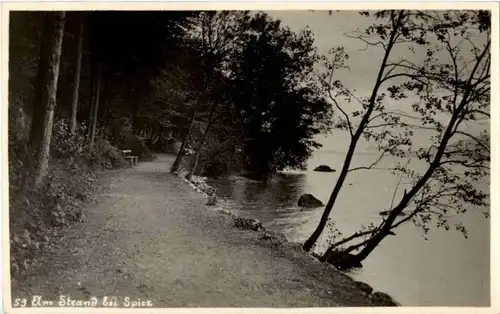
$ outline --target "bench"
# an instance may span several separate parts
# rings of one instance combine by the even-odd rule
[[[125,156],[126,159],[130,161],[131,166],[137,165],[138,161],[138,156],[134,156],[128,155],[133,151],[129,150],[122,150],[122,152]]]

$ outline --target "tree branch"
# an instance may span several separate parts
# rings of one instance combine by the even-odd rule
[[[332,100],[336,107],[344,116],[348,125],[348,129],[351,136],[351,138],[354,134],[353,133],[353,129],[352,124],[348,115],[347,114],[341,107],[331,93],[331,88],[330,88],[332,80],[333,80],[333,69],[332,69],[329,76],[329,80],[327,84],[327,90],[329,98]],[[318,76],[319,79],[324,81],[319,75]]]
[[[358,170],[368,170],[373,169],[373,168],[385,155],[388,152],[389,148],[388,148],[384,150],[375,162],[373,162],[370,166],[366,167],[367,166],[356,167],[348,170],[348,173],[351,172]]]

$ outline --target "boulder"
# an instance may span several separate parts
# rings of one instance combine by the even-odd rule
[[[369,296],[373,304],[377,306],[400,306],[400,304],[394,300],[391,296],[385,293],[381,292],[375,292]]]
[[[379,214],[379,215],[384,216],[385,216],[389,215],[390,211],[388,210],[384,211],[381,211]],[[406,213],[401,212],[398,216],[406,216]]]
[[[331,168],[327,165],[321,165],[317,167],[313,170],[315,171],[322,172],[336,172],[336,170]]]
[[[355,281],[354,284],[367,295],[370,295],[373,291],[374,289],[369,285],[363,282],[359,281]]]
[[[236,227],[249,230],[258,231],[265,230],[261,222],[256,219],[250,218],[238,217],[234,219],[234,223]]]
[[[302,207],[306,207],[311,208],[324,206],[324,205],[320,200],[316,198],[311,194],[305,194],[301,196],[298,201],[298,206]]]
[[[215,206],[217,203],[217,198],[216,194],[212,194],[208,196],[208,198],[207,205],[210,206]]]

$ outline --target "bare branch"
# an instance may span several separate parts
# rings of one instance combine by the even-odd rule
[[[376,119],[385,116],[399,116],[404,117],[415,120],[421,120],[421,117],[413,116],[412,116],[401,111],[397,109],[393,111],[383,112],[374,116],[368,121],[371,122]]]
[[[471,110],[470,113],[475,113],[483,115],[489,118],[490,118],[490,113],[477,109],[473,110]]]
[[[328,84],[327,90],[329,98],[332,100],[336,107],[343,115],[348,125],[348,129],[351,136],[352,138],[353,134],[353,129],[352,124],[348,115],[347,114],[341,107],[338,103],[338,102],[332,94],[330,89],[331,83],[333,76],[333,70],[332,68]],[[317,77],[325,83],[323,79],[318,75]]]
[[[458,130],[454,133],[463,135],[473,140],[479,145],[484,148],[489,152],[490,150],[490,145],[486,143],[482,140],[477,137],[472,135],[472,134]]]
[[[403,177],[403,173],[401,172],[398,179],[397,183],[392,196],[391,203],[389,207],[390,208],[394,207],[393,206],[394,200],[398,189],[401,183]],[[410,162],[410,159],[408,159],[404,167],[407,167]]]
[[[385,75],[383,79],[391,74],[394,70],[400,66],[405,63],[406,63],[410,65],[406,67],[412,68],[411,67],[415,68],[416,67],[415,64],[406,59],[401,59],[399,62],[395,63],[388,63],[386,67],[390,69],[388,71]]]
[[[357,232],[353,234],[353,235],[349,237],[339,241],[330,246],[328,250],[331,252],[333,249],[337,247],[354,239],[365,236],[371,234],[372,234],[379,230],[379,227],[367,231],[361,232]]]
[[[350,35],[344,32],[343,31],[343,35],[347,37],[352,39],[356,39],[360,40],[366,44],[367,45],[364,50],[368,49],[367,48],[367,46],[380,46],[385,50],[387,49],[387,45],[382,41],[381,40],[373,42],[371,42],[361,35],[356,36]]]
[[[459,164],[465,167],[470,168],[481,168],[486,170],[490,170],[490,168],[489,167],[485,165],[472,163],[468,163],[462,160],[447,160],[440,162],[439,166],[440,165],[451,164]]]
[[[353,168],[348,170],[348,173],[351,172],[358,170],[368,170],[373,169],[373,168],[385,155],[388,152],[389,148],[387,149],[385,149],[378,158],[378,159],[369,166],[367,167],[364,166],[358,167]]]

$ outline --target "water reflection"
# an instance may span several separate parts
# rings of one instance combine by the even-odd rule
[[[233,205],[236,209],[252,212],[264,223],[271,223],[275,220],[285,218],[288,213],[302,210],[297,205],[298,199],[303,192],[303,189],[306,184],[306,175],[303,173],[280,173],[275,175],[267,181],[257,181],[238,176],[231,176],[214,179],[208,179],[207,183],[216,188],[220,197],[225,199]]]

